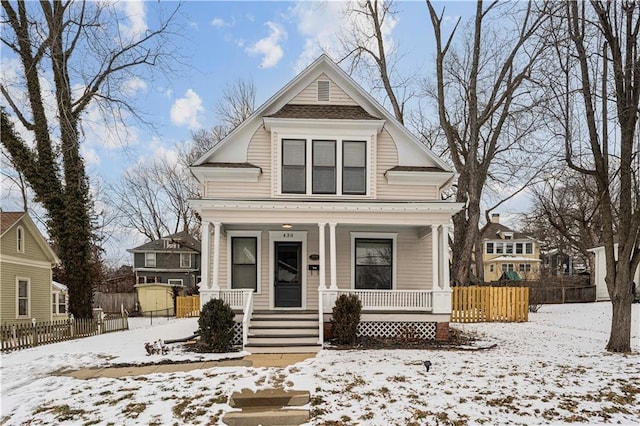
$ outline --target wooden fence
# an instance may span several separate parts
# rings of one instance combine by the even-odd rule
[[[453,287],[451,322],[519,322],[528,321],[529,295],[529,288],[525,287]]]
[[[92,336],[100,334],[128,329],[128,321],[127,316],[101,320],[97,318],[81,319],[70,319],[46,322],[10,324],[0,325],[0,343],[1,351],[5,352],[28,348],[40,345],[59,342],[84,337]]]
[[[176,310],[177,308],[176,316],[177,318],[196,317],[200,316],[200,297],[196,295],[192,296],[178,296],[176,300]]]
[[[136,311],[138,299],[137,298],[137,293],[109,293],[95,292],[94,297],[93,308],[102,308],[105,313],[121,313],[121,307],[124,307],[125,310],[130,313]]]

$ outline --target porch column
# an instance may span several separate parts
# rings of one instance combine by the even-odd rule
[[[442,279],[441,288],[444,290],[450,290],[450,280],[449,257],[449,247],[448,243],[449,233],[449,225],[441,225],[441,232],[442,242],[441,247],[442,267],[441,271]]]
[[[432,289],[435,290],[440,286],[439,277],[439,246],[438,229],[437,225],[431,225],[432,254],[432,276],[433,284]]]
[[[325,253],[325,229],[326,223],[318,223],[319,231],[319,288],[322,290],[326,289],[326,271],[325,264],[326,260]]]
[[[201,246],[201,281],[197,286],[202,290],[206,290],[210,289],[209,275],[210,269],[210,222],[204,220],[201,225],[201,239],[202,237]]]
[[[336,240],[336,229],[337,223],[329,223],[330,229],[330,248],[331,268],[330,285],[330,289],[334,290],[338,290],[337,281],[337,269]]]
[[[220,289],[219,284],[219,271],[220,249],[220,244],[221,222],[214,222],[214,241],[213,255],[212,286],[212,290],[218,293]]]
[[[451,297],[452,293],[449,282],[449,267],[448,244],[448,225],[442,225],[436,228],[434,225],[434,234],[436,242],[433,243],[433,249],[437,254],[437,258],[434,262],[434,267],[438,270],[437,275],[439,280],[438,285],[434,285],[433,290],[433,300],[432,313],[437,314],[451,314]]]

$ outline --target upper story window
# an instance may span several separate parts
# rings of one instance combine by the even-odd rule
[[[516,254],[523,254],[524,250],[524,243],[515,243],[515,250]]]
[[[329,102],[330,100],[330,81],[326,80],[319,80],[317,83],[317,98],[318,102]]]
[[[493,254],[494,252],[494,243],[492,242],[487,242],[486,245],[486,253],[489,254]]]
[[[146,252],[145,255],[145,267],[156,267],[156,253],[154,252]]]
[[[24,238],[25,240],[24,229],[20,226],[18,226],[16,232],[16,244],[17,252],[22,253],[26,252],[25,251],[25,243]]]
[[[503,254],[504,252],[504,243],[500,242],[498,242],[496,243],[495,252],[497,254]]]
[[[191,266],[191,255],[188,253],[181,253],[180,256],[180,267],[183,268],[190,268]]]
[[[367,141],[354,140],[296,139],[282,139],[281,194],[356,195],[367,195]]]
[[[306,193],[306,140],[290,139],[284,139],[282,142],[282,193],[293,193],[302,194]]]
[[[525,243],[525,254],[533,254],[533,243]]]

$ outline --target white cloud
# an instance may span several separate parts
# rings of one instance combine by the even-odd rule
[[[200,116],[204,111],[202,104],[202,100],[198,94],[191,89],[188,89],[185,94],[184,97],[176,99],[170,110],[170,117],[172,123],[178,126],[186,126],[191,129],[201,128],[200,120],[199,122]]]
[[[124,12],[127,18],[128,22],[124,21],[120,24],[120,32],[127,38],[133,40],[138,39],[147,31],[148,27],[146,21],[146,8],[143,0],[129,0],[125,1],[116,2],[116,7]]]
[[[262,55],[261,66],[263,68],[269,68],[278,64],[284,53],[280,43],[287,39],[287,31],[280,25],[271,21],[267,21],[265,24],[269,29],[269,35],[244,50],[251,55]]]
[[[216,17],[211,21],[211,25],[218,28],[221,28],[227,25],[229,25],[221,18]]]
[[[298,2],[289,11],[290,18],[296,21],[298,32],[305,38],[303,51],[297,59],[294,70],[298,73],[324,52],[335,59],[346,55],[341,39],[347,39],[351,37],[350,28],[357,28],[367,34],[373,34],[372,26],[362,14],[347,13],[348,7],[353,7],[354,3],[338,1],[340,2]],[[383,24],[382,30],[386,51],[390,52],[396,47],[391,35],[397,21],[387,15]],[[373,38],[369,47],[376,51],[377,47]]]
[[[147,89],[147,85],[145,81],[138,77],[133,77],[128,79],[123,83],[122,90],[123,93],[128,96],[133,96],[139,91],[143,91]]]

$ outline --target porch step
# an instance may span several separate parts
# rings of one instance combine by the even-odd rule
[[[297,425],[309,423],[309,411],[302,409],[291,409],[291,407],[306,405],[310,399],[309,391],[285,391],[281,389],[266,389],[254,392],[244,388],[241,392],[233,392],[228,403],[235,408],[241,408],[242,411],[227,412],[223,418],[224,423],[230,426],[285,425]]]
[[[293,353],[318,352],[322,346],[318,344],[319,332],[319,322],[317,312],[309,311],[294,312],[270,311],[254,312],[251,319],[246,350],[253,353]]]

